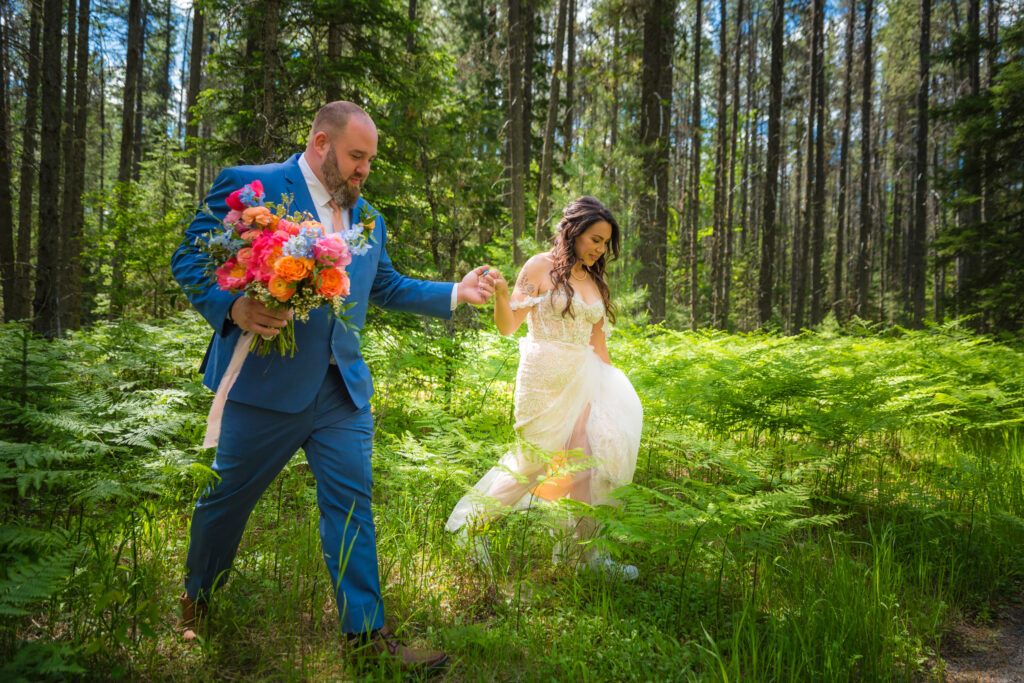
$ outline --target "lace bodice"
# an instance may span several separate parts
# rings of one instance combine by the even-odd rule
[[[563,316],[566,300],[565,294],[560,291],[550,290],[539,296],[511,302],[511,310],[531,307],[527,319],[528,334],[536,340],[547,340],[582,345],[589,344],[594,326],[605,317],[604,305],[601,299],[587,305],[578,293],[573,295],[572,310],[576,317],[567,313]],[[607,321],[604,325],[604,331],[606,335],[610,332]]]

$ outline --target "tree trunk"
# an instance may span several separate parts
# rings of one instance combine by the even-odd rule
[[[758,286],[758,318],[761,327],[771,322],[774,279],[773,275],[776,255],[776,214],[778,187],[782,97],[784,0],[773,0],[772,7],[770,74],[770,92],[763,215],[763,223]]]
[[[930,49],[931,0],[920,0],[919,58],[918,79],[916,99],[917,119],[915,134],[915,214],[909,250],[908,268],[910,272],[910,282],[913,324],[917,328],[923,326],[926,286],[926,272],[924,259],[927,234],[928,164],[928,122]]]
[[[415,28],[417,5],[417,0],[408,0],[408,15],[409,27],[406,36],[406,47],[407,51],[410,55],[415,53]]]
[[[30,35],[27,62],[25,119],[23,123],[21,164],[19,174],[18,224],[17,241],[15,248],[15,272],[16,284],[9,319],[26,319],[32,317],[32,291],[33,281],[31,268],[33,221],[33,202],[36,174],[36,150],[39,121],[38,112],[41,63],[40,48],[40,39],[42,8],[42,0],[30,0]]]
[[[145,74],[145,57],[149,33],[148,22],[148,2],[143,4],[141,18],[141,30],[139,44],[139,67],[136,74],[136,83],[134,113],[133,153],[131,179],[136,182],[140,181],[141,165],[144,154],[144,135],[143,98],[146,83]]]
[[[523,261],[519,246],[519,238],[525,231],[525,213],[524,156],[525,150],[523,138],[524,99],[522,65],[523,35],[522,0],[508,0],[508,72],[509,131],[511,210],[513,249],[513,261],[518,267]]]
[[[56,281],[53,285],[59,305],[62,329],[68,326],[68,313],[67,298],[70,273],[69,265],[72,214],[71,213],[72,195],[75,189],[71,179],[74,173],[72,149],[74,138],[75,103],[74,99],[75,93],[76,40],[77,28],[76,17],[77,13],[76,0],[68,0],[66,23],[67,21],[66,57],[64,67],[65,78],[61,147],[62,152],[63,180],[60,204],[60,216],[61,222],[57,230],[57,274]]]
[[[160,65],[161,71],[161,81],[154,87],[160,100],[160,110],[154,119],[163,122],[162,130],[168,130],[167,117],[170,111],[170,99],[173,88],[171,80],[171,50],[173,39],[173,29],[172,0],[165,0],[165,16],[164,49]]]
[[[81,257],[84,228],[84,210],[82,198],[85,188],[86,147],[88,130],[88,81],[90,9],[90,0],[79,0],[78,25],[74,130],[73,142],[68,153],[72,160],[72,173],[64,180],[73,187],[69,210],[70,216],[64,216],[70,227],[66,251],[68,268],[67,291],[67,319],[66,326],[70,329],[80,329],[83,316],[82,293],[82,264]]]
[[[812,325],[820,324],[822,317],[822,300],[824,296],[824,284],[822,270],[824,239],[825,185],[826,178],[825,155],[825,108],[826,102],[825,65],[824,0],[814,0],[814,32],[816,40],[816,68],[811,78],[817,83],[816,89],[817,97],[813,105],[816,121],[815,151],[814,155],[815,177],[812,205],[811,262],[810,284],[811,292],[811,304],[810,321]]]
[[[122,316],[126,302],[125,278],[123,268],[124,253],[130,246],[128,239],[130,232],[125,216],[128,200],[128,184],[132,177],[135,142],[135,108],[141,63],[142,41],[142,0],[129,0],[128,25],[124,85],[122,101],[121,137],[118,171],[118,206],[119,212],[115,226],[115,248],[112,254],[112,287],[110,301],[110,317],[115,318]]]
[[[818,5],[823,0],[812,0],[808,18],[809,27],[808,50],[808,106],[806,122],[806,135],[804,179],[804,201],[795,205],[803,208],[802,215],[795,223],[800,226],[794,233],[794,242],[792,256],[793,262],[791,286],[791,308],[790,331],[797,334],[805,325],[805,310],[807,287],[810,273],[809,252],[809,243],[813,218],[816,176],[815,159],[815,145],[816,107],[818,99],[818,83],[817,74],[819,67],[817,24]]]
[[[329,67],[325,90],[326,101],[331,102],[341,99],[341,79],[336,76],[342,56],[343,37],[342,32],[343,21],[342,10],[339,5],[336,9],[330,10],[330,16],[327,27],[327,58]]]
[[[529,176],[532,168],[532,133],[533,111],[533,73],[536,50],[535,30],[536,26],[536,0],[520,0],[525,2],[525,6],[521,5],[522,13],[520,20],[522,28],[522,46],[521,50],[523,107],[522,132],[524,185],[524,197],[526,186],[530,180]],[[524,200],[524,226],[526,219],[526,206]]]
[[[563,164],[568,164],[572,157],[572,150],[574,142],[574,118],[576,107],[574,91],[576,60],[576,26],[577,0],[569,0],[569,5],[567,21],[567,57],[566,80],[566,107],[563,125],[564,153]]]
[[[194,5],[191,48],[190,52],[188,84],[186,104],[186,113],[185,140],[188,164],[194,176],[189,180],[193,195],[197,200],[201,191],[196,182],[196,177],[199,159],[198,154],[198,135],[199,123],[195,109],[201,86],[203,55],[205,48],[205,15],[199,5]]]
[[[552,171],[555,139],[555,129],[559,102],[560,74],[562,67],[562,55],[565,31],[567,8],[567,0],[559,0],[558,7],[549,94],[548,110],[544,135],[540,173],[535,234],[535,240],[542,243],[547,239],[550,208],[550,197],[552,189]]]
[[[860,187],[860,215],[855,272],[856,288],[856,298],[855,313],[862,318],[868,318],[869,276],[869,243],[872,220],[871,193],[871,178],[872,156],[871,131],[873,64],[872,30],[873,10],[873,0],[865,0],[864,9],[863,60],[861,113],[861,164]]]
[[[14,320],[15,301],[19,284],[17,280],[15,266],[15,226],[13,218],[13,201],[11,185],[12,175],[10,153],[10,125],[8,87],[10,72],[10,64],[8,54],[8,38],[9,26],[6,17],[0,23],[0,279],[2,279],[4,315],[4,321]]]
[[[642,58],[640,139],[642,183],[637,199],[637,215],[639,223],[639,245],[637,253],[640,263],[635,282],[637,288],[647,288],[646,308],[653,323],[663,322],[666,312],[668,195],[671,122],[672,62],[674,34],[675,0],[653,0],[646,7],[643,24],[643,53]]]
[[[724,307],[722,314],[723,326],[727,326],[730,307],[734,234],[734,198],[736,193],[735,176],[739,134],[740,71],[743,42],[744,0],[738,0],[737,7],[733,73],[733,86],[731,103],[730,142],[727,188],[727,200],[725,224],[725,250],[723,256],[722,300]],[[749,155],[749,150],[744,150],[745,156]]]
[[[727,168],[730,162],[727,156],[728,120],[727,102],[728,78],[728,54],[726,49],[727,37],[727,5],[725,0],[719,0],[720,15],[719,26],[719,55],[716,112],[716,133],[711,268],[712,311],[711,318],[712,328],[721,330],[725,328],[724,276],[725,226]]]
[[[264,4],[264,15],[262,35],[263,59],[262,104],[263,132],[260,145],[264,163],[275,159],[276,125],[276,116],[275,112],[276,92],[275,83],[277,76],[279,56],[278,31],[280,0],[267,0]]]
[[[56,194],[60,186],[61,72],[61,55],[62,9],[60,0],[44,0],[42,30],[41,146],[39,172],[39,187]],[[35,314],[34,327],[38,334],[52,338],[61,335],[61,316],[58,283],[60,275],[60,229],[41,236],[38,241],[35,296],[34,304]],[[50,200],[41,200],[37,211],[40,229],[60,226],[59,202]]]
[[[832,311],[838,321],[845,318],[845,299],[843,288],[846,255],[845,250],[846,233],[848,220],[848,177],[852,98],[852,77],[853,45],[855,38],[856,10],[856,0],[849,0],[845,49],[843,107],[839,167],[839,184],[838,188],[835,257],[833,268],[832,297]]]
[[[689,248],[688,268],[690,316],[690,329],[697,330],[699,315],[698,263],[699,259],[699,224],[700,155],[701,143],[701,112],[700,89],[701,57],[703,13],[703,0],[696,0],[694,30],[693,85],[693,107],[691,123],[691,161],[688,208]]]

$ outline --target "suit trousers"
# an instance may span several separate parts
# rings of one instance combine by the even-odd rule
[[[185,585],[189,598],[203,602],[226,580],[249,517],[258,500],[299,447],[303,449],[316,481],[322,553],[335,589],[342,630],[347,633],[362,632],[384,626],[371,498],[372,481],[371,462],[373,419],[369,406],[359,409],[353,404],[336,365],[331,365],[313,402],[297,414],[268,410],[228,400],[224,410],[220,440],[212,468],[220,479],[200,496],[193,513]]]

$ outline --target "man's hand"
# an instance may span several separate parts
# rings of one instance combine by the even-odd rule
[[[494,292],[495,271],[486,266],[480,266],[467,273],[458,286],[457,303],[468,303],[476,305],[480,305],[489,301]]]
[[[246,296],[241,296],[234,301],[230,310],[232,319],[242,330],[252,332],[266,338],[274,338],[292,317],[292,310],[270,310],[262,303]]]

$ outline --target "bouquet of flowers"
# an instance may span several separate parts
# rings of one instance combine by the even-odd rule
[[[211,256],[210,275],[221,289],[234,293],[241,293],[263,303],[272,310],[293,309],[293,318],[274,338],[254,337],[249,349],[263,355],[275,348],[281,355],[295,356],[294,320],[307,321],[311,310],[329,304],[335,315],[343,322],[343,314],[351,305],[343,304],[351,288],[346,268],[354,255],[362,255],[370,248],[363,230],[365,225],[373,226],[377,213],[370,212],[362,217],[362,221],[345,232],[325,234],[323,226],[308,214],[294,213],[289,215],[287,203],[276,205],[265,202],[262,184],[257,179],[230,194],[226,200],[230,211],[206,241],[198,240],[198,247]]]

